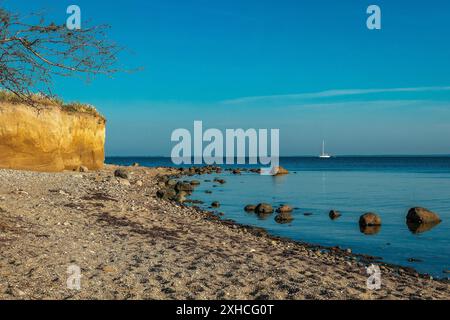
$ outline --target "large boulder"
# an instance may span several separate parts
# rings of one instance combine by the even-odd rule
[[[418,207],[414,207],[409,210],[406,219],[408,223],[417,224],[433,224],[438,223],[442,221],[439,216],[435,213],[424,208]]]
[[[359,225],[362,226],[380,226],[381,224],[381,219],[377,214],[370,212],[368,213],[366,213],[360,217],[359,221]]]
[[[266,214],[273,213],[273,207],[269,204],[265,203],[261,203],[256,206],[255,211],[258,214]]]

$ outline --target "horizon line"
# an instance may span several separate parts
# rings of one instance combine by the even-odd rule
[[[450,153],[435,153],[431,154],[369,154],[365,155],[359,154],[336,154],[332,155],[332,158],[341,157],[450,157]],[[155,155],[109,155],[104,157],[107,158],[171,158],[171,156]],[[316,154],[312,155],[283,155],[279,157],[281,158],[310,157],[318,158],[320,156]],[[244,159],[248,159],[247,155]],[[224,156],[223,159],[227,159]],[[233,158],[238,158],[237,156]],[[195,157],[190,157],[193,158]]]

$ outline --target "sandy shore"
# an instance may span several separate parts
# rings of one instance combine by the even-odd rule
[[[270,237],[256,230],[220,221],[206,213],[157,198],[158,176],[170,173],[170,169],[126,168],[130,174],[129,180],[115,178],[113,172],[116,167],[108,165],[103,171],[83,173],[69,172],[55,174],[5,170],[0,170],[0,298],[5,299],[450,299],[450,286],[448,282],[437,281],[418,275],[413,271],[392,266],[381,266],[381,290],[369,290],[366,284],[369,259],[360,260],[351,254],[340,251],[324,251],[304,245]],[[67,267],[77,264],[82,270],[81,290],[67,289]]]

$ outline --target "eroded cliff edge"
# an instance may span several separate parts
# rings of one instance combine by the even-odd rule
[[[59,106],[45,106],[37,108],[23,104],[15,104],[0,101],[0,168],[16,169],[53,172],[67,170],[74,170],[83,165],[91,170],[103,168],[104,160],[105,128],[105,119],[92,109],[91,111],[66,108]]]

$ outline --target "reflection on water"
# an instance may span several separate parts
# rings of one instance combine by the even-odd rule
[[[379,233],[381,229],[381,226],[368,226],[360,225],[360,229],[361,233],[362,233],[366,235],[375,235]]]
[[[271,213],[255,213],[255,214],[258,218],[260,220],[266,220],[274,214]]]
[[[414,223],[407,222],[408,229],[414,234],[418,234],[423,233],[429,231],[441,223],[442,222],[426,223],[422,224]]]
[[[274,185],[274,186],[281,185],[286,182],[287,178],[287,175],[280,175],[278,176],[274,176],[270,178],[272,178],[271,180]]]

